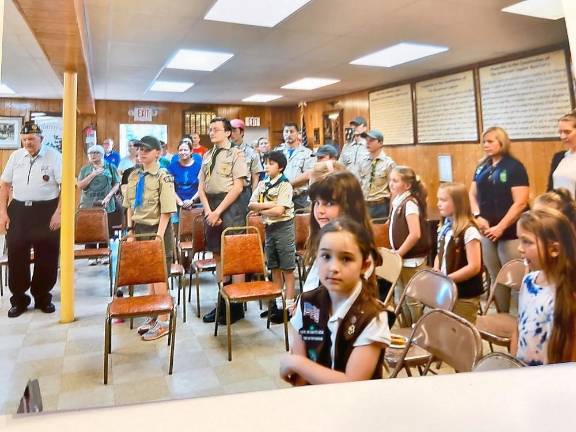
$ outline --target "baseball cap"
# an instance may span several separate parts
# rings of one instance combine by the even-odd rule
[[[136,147],[141,147],[146,148],[149,150],[161,150],[161,146],[160,141],[156,138],[152,136],[147,136],[143,137],[134,143],[135,148]]]
[[[377,140],[382,143],[383,143],[384,135],[380,131],[373,129],[375,130],[370,130],[370,131],[361,135],[364,138],[369,138]]]
[[[234,128],[239,128],[245,130],[245,123],[240,119],[232,119],[230,122],[231,126]]]
[[[337,157],[337,151],[335,147],[331,145],[325,144],[327,145],[323,145],[318,148],[314,155],[316,157],[320,157],[327,156],[335,158]]]
[[[367,122],[365,118],[361,116],[358,116],[348,123],[350,124],[358,126],[360,125],[367,126]]]

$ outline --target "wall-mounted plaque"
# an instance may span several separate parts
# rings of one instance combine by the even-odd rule
[[[418,143],[478,142],[478,134],[474,78],[473,71],[467,71],[416,83],[417,131]]]
[[[380,130],[384,135],[384,145],[414,144],[412,96],[411,84],[404,85],[372,92],[369,94],[370,112],[370,128]]]
[[[483,124],[484,128],[499,126],[505,129],[511,139],[537,139],[557,137],[557,119],[571,110],[570,83],[564,50],[553,52],[529,57],[488,66],[479,69]]]

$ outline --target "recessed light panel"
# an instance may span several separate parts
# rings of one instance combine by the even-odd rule
[[[563,6],[561,0],[525,0],[502,9],[503,12],[525,15],[544,19],[557,20],[564,17]]]
[[[339,82],[341,81],[336,79],[316,78],[308,77],[282,86],[282,88],[286,89],[307,90],[311,90],[326,86]]]
[[[407,42],[403,42],[352,61],[351,64],[384,67],[392,67],[443,52],[447,51],[449,47],[420,44]]]
[[[301,8],[312,0],[218,0],[203,19],[208,20],[249,25],[265,27],[273,27]]]
[[[180,49],[172,59],[167,63],[166,68],[202,71],[213,71],[234,56],[234,54],[218,52],[205,51],[186,49]]]
[[[191,82],[182,82],[160,81],[156,81],[151,87],[149,91],[166,92],[185,92],[195,84]]]
[[[249,97],[242,99],[243,102],[267,102],[278,99],[282,97],[282,95],[264,94],[256,94]]]
[[[10,88],[6,85],[2,83],[0,83],[0,94],[15,94],[15,92]]]

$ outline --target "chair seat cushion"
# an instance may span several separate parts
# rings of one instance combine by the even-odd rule
[[[115,298],[108,306],[108,313],[110,317],[129,316],[141,316],[151,314],[169,313],[173,310],[174,304],[172,296],[168,295],[145,295],[143,296]]]
[[[193,242],[191,241],[182,241],[184,242],[180,242],[180,249],[183,251],[192,250],[193,248]]]
[[[74,258],[77,259],[96,258],[94,257],[110,256],[110,248],[100,248],[98,249],[80,249],[74,250]]]
[[[476,326],[483,338],[490,338],[496,340],[500,339],[504,342],[508,342],[512,336],[517,325],[517,318],[507,313],[497,313],[477,317]]]
[[[200,271],[212,270],[216,267],[216,263],[214,259],[204,259],[202,260],[198,260],[193,262],[193,266]]]
[[[170,276],[173,276],[184,275],[185,273],[184,267],[181,264],[177,263],[172,263],[171,265],[170,272]]]
[[[254,281],[252,282],[248,282],[234,283],[224,286],[222,290],[223,294],[231,300],[240,300],[247,301],[264,297],[272,297],[281,295],[281,290],[277,283],[266,281]]]

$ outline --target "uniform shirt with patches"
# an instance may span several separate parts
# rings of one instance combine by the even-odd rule
[[[390,198],[389,181],[389,176],[391,171],[397,164],[382,150],[376,158],[372,159],[368,153],[360,163],[360,176],[361,184],[364,195],[365,201],[380,201],[386,198]]]
[[[311,170],[316,162],[316,158],[312,156],[312,151],[308,148],[301,145],[294,149],[294,150],[290,156],[290,146],[285,145],[280,148],[285,154],[287,161],[287,165],[284,171],[284,174],[290,182],[294,181],[299,176],[305,172]],[[294,195],[299,195],[308,189],[308,184],[294,188]]]
[[[268,225],[275,223],[293,219],[294,215],[294,205],[292,199],[292,185],[287,181],[278,182],[281,176],[279,175],[273,179],[267,178],[259,183],[255,190],[254,190],[250,199],[250,202],[273,202],[275,205],[284,207],[284,211],[282,215],[277,217],[262,215],[263,222]]]
[[[260,176],[260,172],[264,172],[264,168],[256,151],[250,146],[245,143],[242,144],[237,147],[243,151],[245,158],[249,175],[248,175],[245,183],[246,187],[251,185],[251,181],[252,175],[256,175]]]
[[[223,194],[227,193],[231,190],[236,179],[242,179],[244,182],[248,175],[247,165],[244,154],[239,148],[234,146],[228,141],[221,147],[222,150],[218,152],[212,171],[211,170],[213,156],[217,150],[216,145],[206,153],[203,158],[200,176],[204,183],[204,189],[207,194]]]
[[[360,179],[360,171],[361,163],[368,155],[368,151],[366,147],[366,140],[362,138],[358,141],[360,142],[352,141],[344,145],[339,158],[338,161],[342,164],[351,172]]]
[[[159,164],[155,163],[153,167],[148,170],[144,170],[143,166],[137,166],[129,175],[127,188],[123,203],[124,207],[133,209],[132,219],[134,223],[145,225],[155,225],[159,223],[161,214],[168,213],[173,213],[177,211],[176,198],[173,177],[164,169],[160,168]],[[142,205],[134,210],[134,204],[136,192],[136,187],[141,172],[146,172],[145,180],[144,195]]]
[[[548,349],[548,345],[553,327],[553,321],[556,291],[554,287],[537,285],[536,280],[540,272],[536,271],[530,273],[524,277],[518,300],[518,348],[516,357],[528,365],[542,365],[548,363],[547,353]]]

